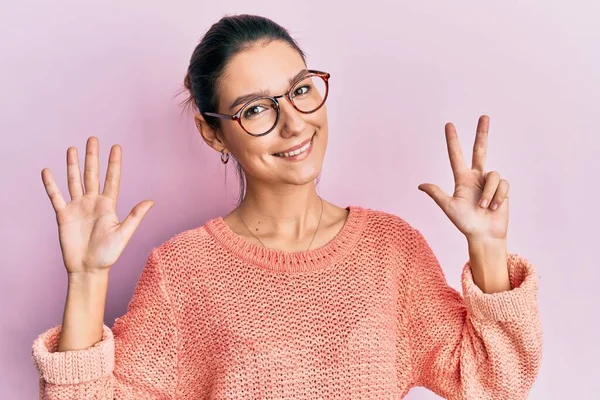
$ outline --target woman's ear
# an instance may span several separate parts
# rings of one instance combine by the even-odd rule
[[[220,152],[226,148],[225,144],[215,128],[211,127],[205,120],[201,114],[196,114],[194,117],[194,122],[200,134],[205,142],[211,147],[217,151]]]

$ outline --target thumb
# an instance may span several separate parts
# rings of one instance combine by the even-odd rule
[[[147,213],[154,205],[154,201],[148,200],[139,203],[133,207],[131,211],[121,224],[120,229],[122,235],[125,239],[127,243],[128,242]]]
[[[418,189],[424,192],[430,196],[440,208],[445,211],[451,199],[447,194],[436,185],[427,183],[418,186]]]

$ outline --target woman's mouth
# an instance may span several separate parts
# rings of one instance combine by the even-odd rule
[[[273,154],[274,156],[282,158],[290,161],[295,160],[300,160],[305,158],[309,154],[312,147],[314,136],[300,147],[289,151],[278,153]]]

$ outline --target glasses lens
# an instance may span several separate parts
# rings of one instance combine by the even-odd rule
[[[304,112],[312,112],[319,108],[325,100],[327,96],[327,86],[325,80],[319,76],[311,76],[309,75],[294,85],[291,93],[293,102],[298,109]]]
[[[249,103],[243,110],[241,114],[241,123],[244,129],[251,134],[256,135],[261,135],[271,130],[277,121],[277,106],[273,100],[264,98],[261,98]]]

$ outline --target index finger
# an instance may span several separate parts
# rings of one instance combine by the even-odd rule
[[[445,130],[447,145],[448,152],[451,166],[454,176],[455,176],[466,168],[456,129],[452,123],[447,123],[445,126]]]

